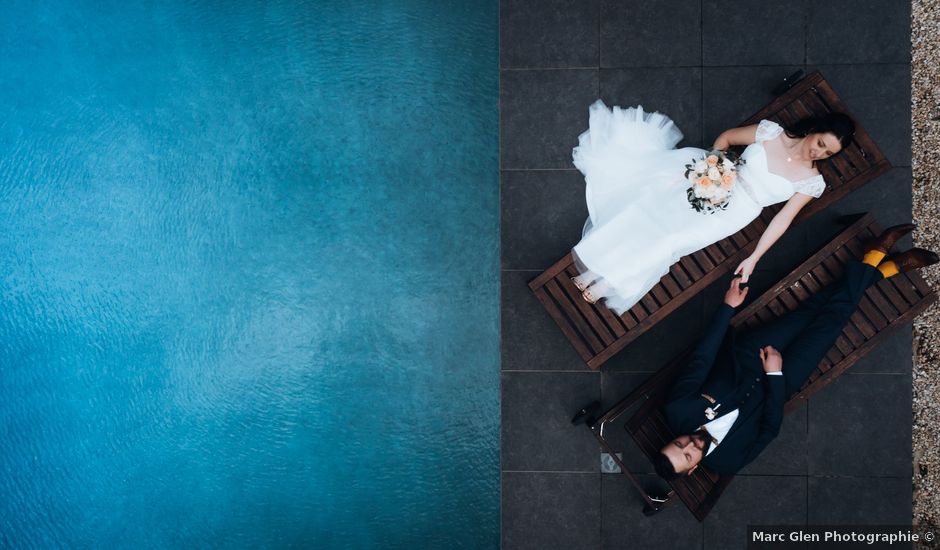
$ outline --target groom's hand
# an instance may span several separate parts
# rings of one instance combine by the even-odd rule
[[[724,297],[724,303],[725,303],[733,308],[736,308],[742,304],[748,292],[748,287],[741,288],[741,277],[734,277],[731,282],[730,286]]]
[[[759,354],[761,360],[763,364],[763,369],[765,373],[778,372],[782,372],[783,364],[783,360],[781,354],[776,349],[771,346],[766,346],[760,349]]]

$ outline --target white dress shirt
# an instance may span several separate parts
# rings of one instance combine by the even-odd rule
[[[736,420],[739,413],[738,409],[734,409],[733,411],[711,421],[702,426],[714,440],[705,455],[711,454],[725,437]],[[777,375],[782,376],[782,372],[768,372],[767,375]]]

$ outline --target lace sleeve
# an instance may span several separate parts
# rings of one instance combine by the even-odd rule
[[[760,121],[756,133],[756,141],[760,142],[776,138],[784,129],[778,124],[772,121],[764,119]]]
[[[798,181],[794,183],[794,191],[817,198],[821,196],[826,186],[824,178],[820,175],[816,175],[806,179]]]

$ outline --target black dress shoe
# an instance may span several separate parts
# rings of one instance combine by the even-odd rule
[[[935,264],[940,262],[940,256],[931,251],[919,248],[913,248],[909,250],[889,257],[888,260],[893,261],[898,268],[900,272],[905,272]]]
[[[887,254],[896,241],[916,228],[915,224],[908,223],[893,226],[886,229],[877,237],[866,245],[866,251],[877,250]]]

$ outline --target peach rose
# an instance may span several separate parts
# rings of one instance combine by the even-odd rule
[[[722,177],[722,183],[721,185],[723,189],[729,190],[733,186],[735,179],[735,175],[732,173],[725,173]]]
[[[715,155],[709,155],[706,159],[706,163],[710,166],[715,166],[717,165],[719,161],[719,157]]]
[[[702,176],[704,177],[699,178],[697,182],[696,182],[699,186],[704,187],[711,185],[711,180],[706,176]]]

